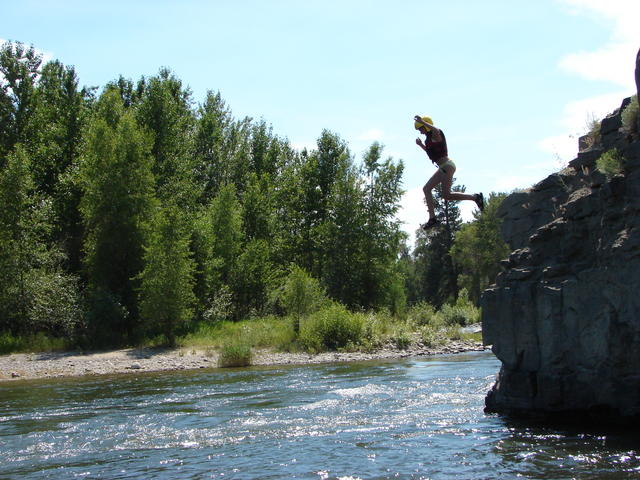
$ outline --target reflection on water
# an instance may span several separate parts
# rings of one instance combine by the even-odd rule
[[[547,479],[619,479],[640,477],[639,442],[635,437],[563,431],[509,423],[496,416],[482,414],[484,396],[493,381],[500,364],[489,352],[389,362],[164,373],[61,380],[5,383],[0,386],[0,478],[172,478],[276,479],[287,478],[333,479],[407,478],[446,479],[533,478]]]

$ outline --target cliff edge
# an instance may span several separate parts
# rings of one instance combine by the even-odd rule
[[[631,127],[623,125],[622,112],[631,100],[625,98],[621,107],[601,122],[599,135],[581,139],[581,150],[565,169],[546,178],[527,191],[512,194],[505,199],[498,214],[502,219],[502,234],[512,251],[494,285],[484,292],[481,303],[484,341],[503,363],[496,382],[486,398],[486,411],[519,415],[539,414],[563,419],[575,416],[603,421],[614,419],[640,419],[640,138],[637,118]],[[605,175],[595,165],[603,154],[613,154],[622,168],[620,173]]]

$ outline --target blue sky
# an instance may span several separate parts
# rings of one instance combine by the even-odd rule
[[[450,155],[457,163],[456,180],[471,192],[509,191],[530,186],[575,156],[578,135],[584,133],[589,117],[601,117],[619,106],[621,99],[635,92],[633,73],[635,54],[640,45],[640,3],[636,0],[524,0],[372,1],[346,0],[212,1],[112,0],[108,2],[23,0],[3,3],[0,24],[0,39],[33,44],[48,59],[55,58],[76,68],[82,85],[101,86],[121,75],[135,80],[156,74],[160,67],[167,66],[192,89],[195,102],[203,101],[207,90],[220,91],[236,117],[264,118],[279,136],[287,137],[295,147],[312,147],[324,127],[346,139],[357,161],[374,139],[385,145],[385,154],[406,163],[402,217],[410,234],[427,217],[420,190],[434,169],[415,144],[412,116],[416,114],[430,115],[447,136]],[[473,203],[462,202],[463,216],[469,218]]]

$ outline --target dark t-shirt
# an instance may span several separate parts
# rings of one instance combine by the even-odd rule
[[[448,156],[448,151],[445,134],[440,129],[440,133],[443,140],[436,142],[432,141],[432,136],[430,133],[427,137],[427,141],[425,144],[425,148],[428,155],[431,160],[436,162],[441,159]]]

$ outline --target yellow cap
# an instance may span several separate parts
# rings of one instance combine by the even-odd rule
[[[425,127],[421,124],[416,121],[415,120],[414,125],[415,129],[417,130],[423,127],[428,131],[431,129],[429,127]],[[429,125],[434,125],[433,121],[430,117],[426,116],[422,116],[424,117],[421,117],[424,122],[431,124]]]

